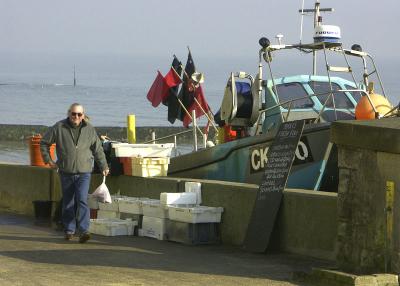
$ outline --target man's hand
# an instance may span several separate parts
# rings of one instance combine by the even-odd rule
[[[107,176],[109,173],[109,169],[108,168],[104,170],[103,170],[102,174],[104,175],[102,176]]]

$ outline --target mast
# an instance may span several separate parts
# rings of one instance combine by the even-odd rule
[[[74,73],[73,86],[76,87],[76,78],[75,65],[74,66]]]
[[[320,22],[319,23],[320,11],[320,4],[319,0],[316,0],[315,4],[314,13],[314,31],[317,26],[318,26]],[[316,50],[313,50],[313,75],[315,75],[317,74],[316,70],[317,62],[317,57],[316,59],[317,54]]]
[[[321,15],[320,17],[320,12],[332,12],[335,10],[332,8],[320,8],[320,0],[316,0],[315,3],[314,9],[300,9],[299,12],[303,14],[306,13],[314,13],[314,29],[321,24],[322,20]],[[317,73],[316,68],[317,64],[317,60],[316,55],[317,57],[317,51],[315,50],[313,50],[313,75],[316,75]],[[302,27],[301,30],[302,32]]]

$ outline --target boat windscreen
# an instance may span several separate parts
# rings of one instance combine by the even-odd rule
[[[296,99],[309,96],[301,83],[295,82],[279,84],[276,87],[280,102],[295,100],[291,102],[291,108],[298,109],[310,108],[314,105],[313,101],[309,98],[305,98],[297,100]],[[289,108],[290,102],[281,106],[287,109]]]
[[[361,98],[362,95],[361,92],[357,91],[349,91],[349,92],[357,103],[358,103]],[[351,90],[355,88],[354,87],[347,85],[345,85],[345,87],[347,90]]]
[[[332,88],[334,92],[333,95],[336,109],[337,108],[349,109],[354,108],[354,105],[344,92],[340,91],[336,91],[342,89],[338,84],[334,83],[332,83]],[[313,89],[314,93],[314,94],[318,94],[318,100],[323,104],[325,103],[329,95],[330,89],[330,87],[329,82],[310,81],[309,84],[312,89]],[[332,97],[331,97],[328,102],[327,101],[326,107],[330,108],[334,108]]]

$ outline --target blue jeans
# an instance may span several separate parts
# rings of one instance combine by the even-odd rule
[[[90,173],[70,174],[64,173],[60,173],[60,177],[63,195],[62,204],[62,221],[65,233],[75,234],[77,229],[79,233],[83,233],[88,232],[90,221],[90,213],[87,201],[88,194],[91,175]],[[78,227],[76,224],[77,221]]]

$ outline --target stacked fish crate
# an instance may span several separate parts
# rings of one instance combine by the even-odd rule
[[[220,241],[219,226],[223,209],[222,207],[201,206],[201,184],[197,182],[185,182],[185,192],[179,193],[160,193],[160,200],[136,197],[118,196],[112,196],[112,203],[110,204],[92,201],[95,199],[89,196],[89,204],[92,208],[98,206],[97,220],[92,218],[90,232],[95,234],[108,235],[136,235],[153,238],[160,240],[166,240],[194,245],[218,243]],[[102,229],[99,225],[103,225]]]
[[[91,217],[89,231],[90,233],[106,236],[134,235],[134,230],[137,225],[137,221],[131,218],[123,219],[120,218],[120,214],[118,201],[124,197],[122,196],[112,196],[112,203],[106,203],[98,202],[93,196],[89,195],[88,199],[88,203],[91,211]],[[96,213],[96,215],[92,214]]]
[[[201,206],[201,183],[195,182],[185,182],[185,192],[195,194],[196,196],[196,204],[185,206],[173,204],[169,206],[168,211],[169,219],[167,222],[166,226],[167,240],[172,241],[179,242],[192,245],[220,243],[219,225],[221,221],[221,216],[223,211],[223,207],[217,207]]]
[[[131,176],[149,177],[160,176],[167,176],[168,168],[171,154],[174,144],[169,143],[167,144],[137,144],[117,143],[112,145],[116,157],[118,157],[123,165],[124,174]]]

